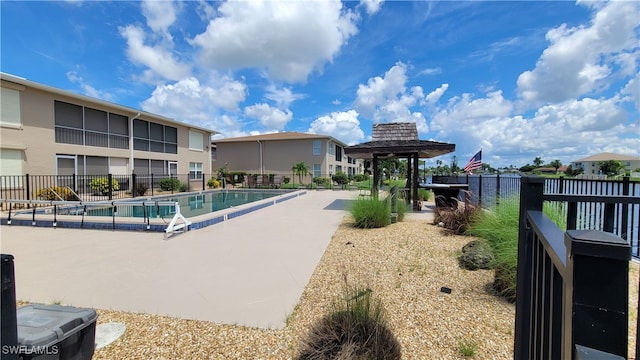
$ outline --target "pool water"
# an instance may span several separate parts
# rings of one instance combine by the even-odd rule
[[[187,218],[195,217],[230,208],[281,195],[288,192],[280,191],[222,190],[224,191],[215,191],[194,195],[178,195],[159,199],[155,198],[151,200],[172,201],[178,201],[182,215]],[[115,217],[149,217],[172,218],[175,213],[175,206],[125,206],[121,205],[117,207]],[[86,215],[89,216],[113,216],[113,207],[107,208],[88,209]],[[77,215],[81,215],[81,211],[78,211]],[[69,214],[73,214],[72,210]]]

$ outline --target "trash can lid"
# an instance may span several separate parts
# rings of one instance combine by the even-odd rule
[[[86,309],[69,306],[51,305],[42,305],[34,304],[23,306],[17,310],[18,343],[21,345],[32,346],[51,346],[58,343],[88,326],[96,320],[98,316],[94,309]]]

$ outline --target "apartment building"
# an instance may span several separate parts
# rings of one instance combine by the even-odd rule
[[[171,175],[188,174],[191,181],[201,180],[203,175],[211,173],[210,140],[215,131],[195,126],[154,114],[48,86],[5,73],[0,73],[1,85],[0,130],[0,175],[102,175],[106,174],[127,175],[134,173],[138,175]]]
[[[252,136],[219,139],[212,141],[213,150],[212,157],[212,167],[214,171],[225,166],[231,171],[239,171],[251,174],[273,174],[287,176],[292,176],[292,165],[303,162],[308,166],[313,177],[328,177],[338,172],[342,172],[348,175],[360,174],[364,172],[362,160],[357,160],[345,155],[343,149],[347,145],[330,136],[295,132],[281,132]]]

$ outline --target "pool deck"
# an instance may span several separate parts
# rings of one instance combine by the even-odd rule
[[[346,214],[345,204],[359,196],[355,191],[315,191],[212,226],[175,235],[165,241],[162,233],[50,228],[0,225],[1,252],[15,256],[16,294],[19,300],[42,303],[58,302],[75,306],[128,311],[266,328],[282,328],[300,297],[327,245]],[[430,221],[434,213],[425,207],[426,211],[407,215]]]

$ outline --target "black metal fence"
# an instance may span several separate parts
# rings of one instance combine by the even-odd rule
[[[637,196],[624,195],[616,196],[608,195],[598,196],[545,194],[545,179],[523,177],[521,181],[520,206],[514,359],[626,359],[628,350],[628,297],[630,246],[628,242],[611,233],[614,215],[610,210],[606,211],[604,231],[596,230],[576,230],[576,212],[568,211],[567,232],[563,233],[542,211],[543,201],[565,202],[571,210],[579,203],[600,203],[605,209],[621,205],[632,206],[640,203]]]
[[[619,196],[640,197],[640,182],[630,180],[629,176],[620,180],[570,179],[561,178],[543,178],[544,195],[576,195],[578,199],[586,199],[572,202],[560,201],[554,201],[553,205],[571,220],[570,226],[574,229],[594,229],[610,232],[626,240],[631,245],[633,257],[640,258],[639,244],[640,236],[640,205],[624,203],[605,203],[596,200],[604,197]],[[520,186],[521,177],[515,176],[476,175],[468,176],[433,176],[433,183],[456,183],[469,184],[469,196],[471,203],[486,208],[490,208],[508,199],[520,196]]]
[[[191,174],[169,175],[114,175],[110,174],[102,175],[33,175],[27,174],[18,176],[0,176],[0,199],[23,200],[63,200],[72,201],[76,200],[89,201],[111,200],[143,196],[152,196],[161,193],[169,193],[206,190],[207,182],[212,177],[202,174],[198,178]]]

